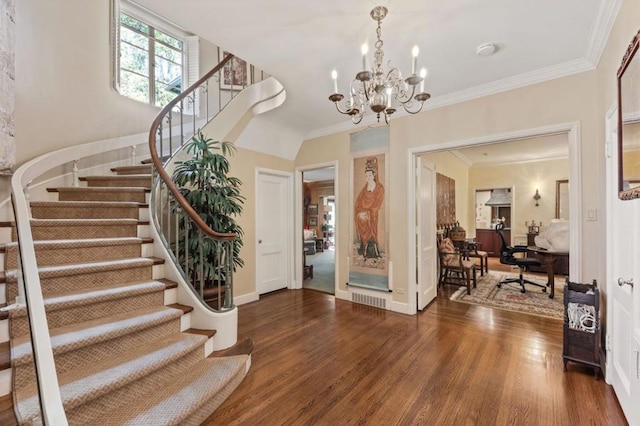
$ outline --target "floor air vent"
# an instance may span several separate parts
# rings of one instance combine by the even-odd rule
[[[366,305],[379,308],[386,309],[386,300],[383,298],[368,295],[355,292],[351,292],[351,300],[352,302]]]

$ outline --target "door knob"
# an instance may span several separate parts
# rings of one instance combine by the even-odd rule
[[[633,278],[626,280],[620,277],[618,279],[618,284],[619,286],[628,285],[632,288],[634,287]]]
[[[261,244],[262,243],[262,239],[259,239],[258,242],[258,244]]]

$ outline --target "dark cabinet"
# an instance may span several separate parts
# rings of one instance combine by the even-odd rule
[[[495,257],[499,257],[501,246],[502,248],[502,241],[499,234],[495,230],[491,229],[476,229],[476,242],[481,243],[479,249],[487,252],[489,256]],[[504,234],[508,244],[510,244],[510,230],[507,229],[502,231]]]

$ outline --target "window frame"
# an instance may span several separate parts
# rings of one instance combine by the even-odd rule
[[[197,60],[198,51],[190,51],[192,45],[188,40],[194,37],[174,24],[146,9],[125,0],[112,0],[111,5],[111,35],[113,63],[112,70],[112,85],[116,92],[127,98],[162,109],[165,105],[156,104],[156,42],[181,53],[182,60],[181,69],[181,92],[191,84],[194,77],[189,75],[193,72],[188,65],[190,60]],[[123,69],[121,65],[121,30],[123,26],[147,38],[148,44],[146,49],[149,56],[147,67],[149,75],[145,76],[133,70]],[[121,74],[122,70],[144,77],[148,82],[148,95],[145,101],[128,96],[121,91]],[[146,34],[121,22],[121,14],[125,14],[149,27],[149,33]],[[182,45],[180,50],[169,44],[155,37],[154,29],[179,41]],[[163,58],[174,63],[171,59]],[[197,57],[190,58],[193,54]],[[194,82],[198,78],[196,74]]]

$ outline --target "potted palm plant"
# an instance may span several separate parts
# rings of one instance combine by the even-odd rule
[[[185,161],[177,161],[172,177],[174,182],[191,206],[212,230],[222,233],[235,233],[236,237],[233,243],[233,271],[245,264],[239,255],[243,243],[243,230],[234,219],[241,214],[245,199],[240,192],[241,181],[235,177],[229,176],[229,162],[227,157],[233,155],[236,149],[232,142],[224,141],[214,141],[199,132],[186,144],[185,151],[192,156]],[[198,244],[197,229],[183,218],[179,222],[180,230],[190,227],[186,232],[191,254],[187,260],[191,274],[192,282],[196,283],[201,277],[208,286],[225,280],[224,269],[217,254],[220,247],[220,242],[208,238],[204,238],[202,254],[194,246]],[[205,277],[197,276],[202,265]],[[186,253],[180,253],[184,264]]]

